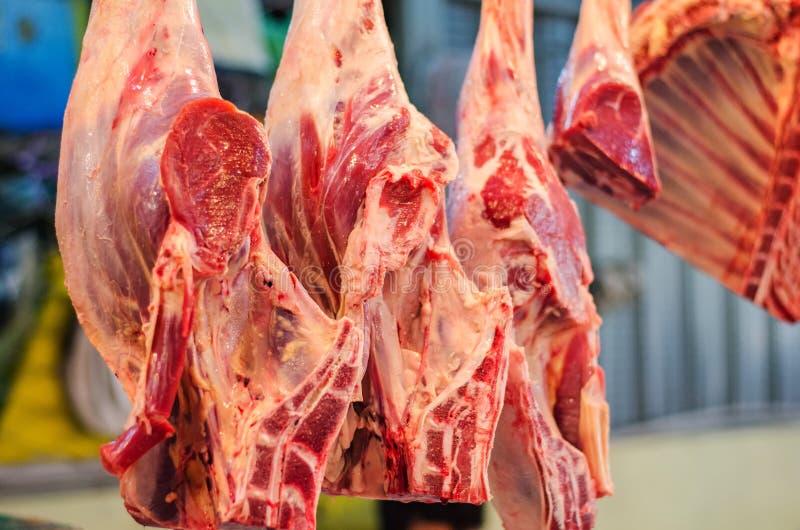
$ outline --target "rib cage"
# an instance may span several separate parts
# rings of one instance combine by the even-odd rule
[[[586,196],[712,276],[734,292],[752,300],[783,320],[794,321],[800,318],[799,279],[786,265],[797,262],[800,250],[785,243],[799,228],[792,217],[798,193],[797,139],[800,47],[800,3],[795,0],[656,1],[641,6],[635,13],[631,31],[632,49],[649,113],[662,187],[661,196],[634,212],[595,189],[581,190]]]

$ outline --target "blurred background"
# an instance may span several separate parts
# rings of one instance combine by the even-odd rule
[[[605,212],[578,200],[596,276],[593,289],[603,320],[601,362],[607,373],[607,397],[612,411],[612,463],[617,494],[599,503],[598,529],[743,529],[800,530],[800,326],[784,325],[726,290]],[[0,0],[0,270],[0,514],[46,519],[74,527],[112,529],[139,528],[125,513],[113,479],[103,472],[97,459],[97,446],[119,432],[130,405],[77,325],[66,294],[52,226],[61,122],[90,5],[89,0]],[[403,78],[413,102],[448,134],[454,135],[454,109],[477,29],[480,5],[477,0],[385,0],[384,4]],[[290,0],[198,0],[205,30],[215,58],[222,95],[257,117],[262,116],[289,20]],[[535,45],[540,97],[545,121],[550,119],[556,83],[570,46],[579,7],[579,0],[536,0]],[[381,509],[371,501],[322,498],[320,505],[320,528],[379,529]],[[446,510],[427,515],[408,505],[399,510],[388,506],[396,521],[417,518],[416,528],[500,528],[491,510],[461,514]],[[0,515],[0,529],[11,528],[11,519]]]

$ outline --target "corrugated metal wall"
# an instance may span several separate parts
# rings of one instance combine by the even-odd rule
[[[588,237],[589,250],[597,278],[594,288],[603,318],[601,362],[606,369],[608,398],[615,427],[682,412],[711,407],[744,408],[770,406],[782,407],[800,404],[800,327],[781,324],[759,309],[733,295],[656,244],[638,234],[608,213],[578,200]],[[479,2],[472,0],[405,0],[387,3],[402,72],[413,101],[450,135],[454,133],[454,107],[478,27]],[[557,78],[566,59],[577,18],[579,0],[537,0],[535,18],[535,47],[540,97],[546,121],[550,118]]]

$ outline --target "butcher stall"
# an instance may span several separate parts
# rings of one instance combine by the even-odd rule
[[[800,521],[800,191],[800,2],[794,0],[362,0],[2,0],[0,9],[0,202],[0,529],[239,528],[389,530],[745,529],[798,530]]]

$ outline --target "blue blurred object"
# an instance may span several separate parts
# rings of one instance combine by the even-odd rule
[[[27,131],[39,129],[57,129],[61,127],[63,115],[78,57],[82,12],[85,8],[85,3],[71,0],[1,0],[0,5],[0,70],[3,80],[0,84],[0,129],[16,131]]]

